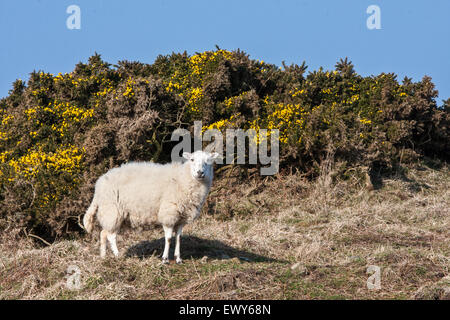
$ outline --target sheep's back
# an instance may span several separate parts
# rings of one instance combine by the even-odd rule
[[[109,193],[108,197],[117,204],[121,216],[128,217],[133,225],[151,224],[156,222],[157,215],[160,205],[162,196],[170,186],[170,183],[176,173],[177,164],[170,164],[164,165],[142,162],[144,163],[130,163],[117,168],[112,169],[99,179],[96,186],[96,194],[97,188],[102,189],[102,193]]]

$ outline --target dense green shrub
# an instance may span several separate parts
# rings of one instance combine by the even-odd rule
[[[295,168],[313,175],[317,174],[323,160],[331,155],[347,168],[362,167],[391,167],[424,155],[448,159],[450,147],[449,126],[450,98],[439,108],[436,103],[437,92],[428,76],[418,83],[406,78],[400,84],[393,73],[364,77],[357,75],[348,59],[339,61],[333,71],[318,70],[307,74],[305,64],[280,67],[251,59],[242,51],[228,51],[219,49],[190,56],[186,53],[160,56],[150,65],[137,62],[121,61],[115,67],[101,60],[99,55],[92,56],[87,64],[79,63],[71,73],[54,75],[42,72],[32,72],[27,83],[17,79],[8,97],[0,99],[0,201],[0,227],[12,224],[30,229],[44,235],[60,236],[79,229],[77,223],[91,199],[95,180],[108,169],[130,160],[170,161],[170,134],[178,127],[193,129],[193,121],[202,119],[204,128],[241,128],[245,129],[276,128],[280,130],[280,169]]]

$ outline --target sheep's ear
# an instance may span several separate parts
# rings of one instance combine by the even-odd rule
[[[189,160],[191,159],[192,155],[191,153],[187,152],[183,152],[182,156],[186,159]]]
[[[216,152],[209,154],[209,157],[207,162],[211,164],[213,163],[215,159],[222,158],[220,154]]]
[[[212,159],[216,159],[220,157],[220,154],[216,152],[214,152],[210,154],[210,158]]]

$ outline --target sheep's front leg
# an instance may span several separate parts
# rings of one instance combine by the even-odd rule
[[[180,264],[182,261],[180,253],[180,242],[182,231],[183,225],[179,225],[176,231],[176,242],[174,256],[175,254],[176,263]]]
[[[116,233],[112,233],[110,232],[107,234],[107,238],[110,244],[112,250],[115,257],[118,257],[119,255],[119,253],[116,242]]]
[[[163,227],[165,235],[165,245],[163,254],[162,259],[162,263],[167,264],[169,263],[169,252],[170,244],[173,232],[173,227],[168,227],[163,225]]]
[[[108,232],[106,230],[102,230],[100,234],[100,254],[101,258],[105,258],[106,256],[106,244]]]

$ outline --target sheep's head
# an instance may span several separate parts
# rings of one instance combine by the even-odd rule
[[[219,157],[219,153],[210,153],[202,151],[197,151],[193,153],[184,152],[183,155],[184,158],[187,159],[190,166],[191,173],[193,178],[199,181],[201,181],[212,178],[213,171],[212,167],[214,159]]]

